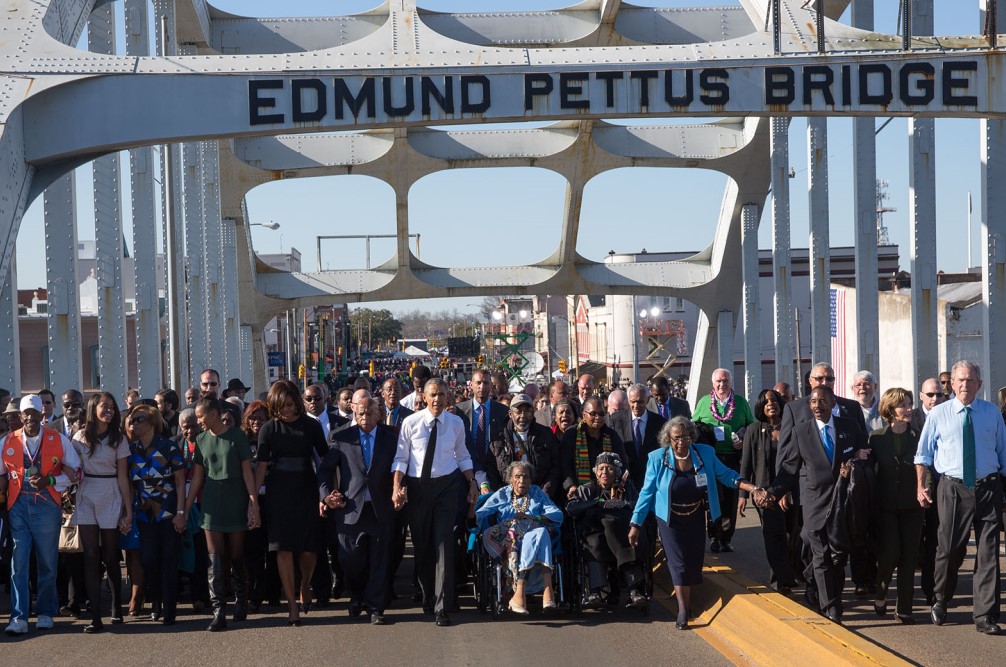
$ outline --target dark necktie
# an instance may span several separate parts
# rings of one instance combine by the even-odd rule
[[[634,423],[633,436],[636,453],[639,454],[641,451],[642,438],[641,429],[641,418],[635,418]]]
[[[974,426],[971,414],[972,410],[971,406],[965,406],[965,416],[963,426],[963,441],[962,478],[966,486],[970,489],[975,488],[976,476],[976,451]]]
[[[435,418],[432,424],[423,463],[420,479],[425,481],[430,479],[434,456],[436,451],[437,433],[438,419]]]
[[[486,437],[486,407],[484,404],[479,406],[478,411],[478,420],[475,440],[477,453],[484,454],[487,448]]]
[[[365,464],[365,468],[369,470],[372,458],[372,436],[361,431],[361,442],[363,455]]]

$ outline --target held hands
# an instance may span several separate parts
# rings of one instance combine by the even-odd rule
[[[917,499],[921,507],[926,508],[931,506],[933,501],[928,490],[924,487],[920,486],[917,491]]]
[[[765,489],[758,487],[751,492],[751,496],[756,507],[763,508],[767,508],[773,506],[776,502],[775,497],[768,493]]]
[[[345,496],[340,491],[336,490],[324,498],[324,505],[332,509],[340,509],[346,507]]]
[[[119,519],[118,526],[119,532],[124,535],[128,535],[131,529],[132,523],[132,518],[131,511],[127,509],[126,514]]]
[[[248,526],[249,530],[255,529],[260,527],[261,523],[258,505],[257,503],[249,503],[248,510],[247,509]]]
[[[407,491],[405,487],[398,487],[393,490],[392,498],[394,509],[399,510],[403,508],[408,501],[407,496]]]
[[[185,529],[187,521],[186,512],[182,511],[176,513],[172,520],[172,524],[177,533],[183,533]]]

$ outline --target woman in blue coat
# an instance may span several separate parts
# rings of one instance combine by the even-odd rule
[[[659,532],[679,606],[676,627],[683,630],[688,627],[690,587],[700,583],[705,547],[706,507],[711,521],[716,521],[722,513],[715,488],[709,494],[709,487],[719,483],[730,488],[739,488],[751,494],[758,505],[762,504],[767,496],[765,491],[741,479],[737,473],[719,461],[712,446],[692,444],[697,434],[694,424],[689,418],[679,416],[668,421],[659,432],[658,438],[661,448],[650,453],[647,460],[646,475],[632,516],[629,540],[634,547],[638,542],[641,527],[649,513],[656,513]]]

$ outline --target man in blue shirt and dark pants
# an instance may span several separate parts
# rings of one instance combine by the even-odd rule
[[[935,601],[931,610],[932,623],[942,625],[957,585],[958,573],[966,553],[972,526],[975,532],[976,559],[973,583],[973,616],[977,631],[986,634],[1000,634],[1000,572],[999,555],[1003,492],[1001,474],[1006,471],[1006,427],[1000,412],[993,404],[976,397],[982,385],[979,366],[969,361],[957,361],[951,370],[951,386],[955,398],[932,408],[922,431],[915,461],[918,481],[918,498],[921,506],[927,507],[934,502],[924,484],[927,467],[931,465],[942,477],[935,500],[940,520],[935,570]]]

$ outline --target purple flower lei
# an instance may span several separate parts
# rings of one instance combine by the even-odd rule
[[[723,423],[729,422],[734,414],[735,404],[735,392],[731,388],[727,404],[727,409],[724,415],[721,416],[718,412],[718,400],[715,394],[715,390],[710,391],[710,408],[712,415],[718,422]]]

